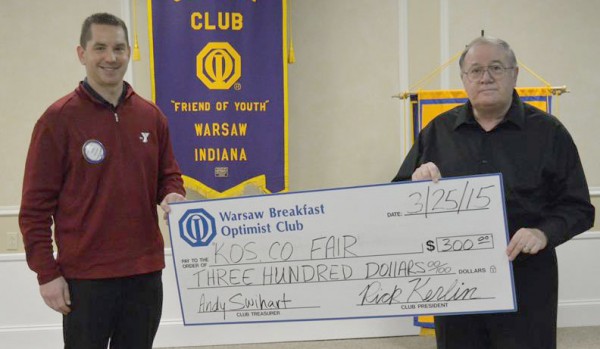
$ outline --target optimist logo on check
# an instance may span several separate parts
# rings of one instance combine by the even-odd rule
[[[216,235],[216,226],[214,217],[205,210],[203,209],[190,209],[184,213],[179,221],[180,237],[192,247],[198,247],[207,246],[213,239]]]

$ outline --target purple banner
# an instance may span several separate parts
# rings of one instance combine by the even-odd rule
[[[182,171],[186,187],[208,198],[242,195],[252,185],[254,193],[270,193],[288,191],[287,167],[287,73],[285,45],[285,0],[258,1],[254,0],[150,0],[150,8],[152,84],[154,101],[168,117],[174,150]]]

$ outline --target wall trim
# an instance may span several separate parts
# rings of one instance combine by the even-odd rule
[[[19,206],[15,205],[13,206],[0,206],[0,217],[5,217],[18,216],[19,210]]]
[[[598,323],[597,313],[600,312],[600,299],[588,299],[586,300],[559,300],[558,307],[558,314],[557,327],[586,327]]]
[[[8,205],[6,206],[0,206],[0,217],[7,217],[18,216],[19,212],[19,205]],[[600,197],[600,187],[589,187],[590,196],[593,198]]]
[[[1,253],[0,256],[0,263],[3,262],[13,262],[26,261],[25,253],[20,252],[22,253]]]
[[[50,331],[62,331],[62,323],[59,322],[55,324],[39,325],[33,325],[11,326],[0,326],[0,333],[17,332],[27,332]]]

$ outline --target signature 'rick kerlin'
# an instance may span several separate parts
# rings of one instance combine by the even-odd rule
[[[375,281],[368,284],[359,294],[361,297],[360,305],[381,304],[397,304],[413,302],[427,302],[468,300],[479,299],[476,295],[477,291],[477,287],[465,287],[465,283],[455,279],[447,286],[439,286],[429,285],[431,277],[422,278],[421,276],[407,281],[410,285],[407,293],[397,285],[394,285],[393,289],[386,290],[382,286],[381,282]]]

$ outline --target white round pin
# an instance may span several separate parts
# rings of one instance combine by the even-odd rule
[[[102,143],[97,140],[92,139],[85,142],[82,148],[82,153],[85,160],[92,164],[96,164],[101,163],[105,159],[106,153],[105,149]]]

